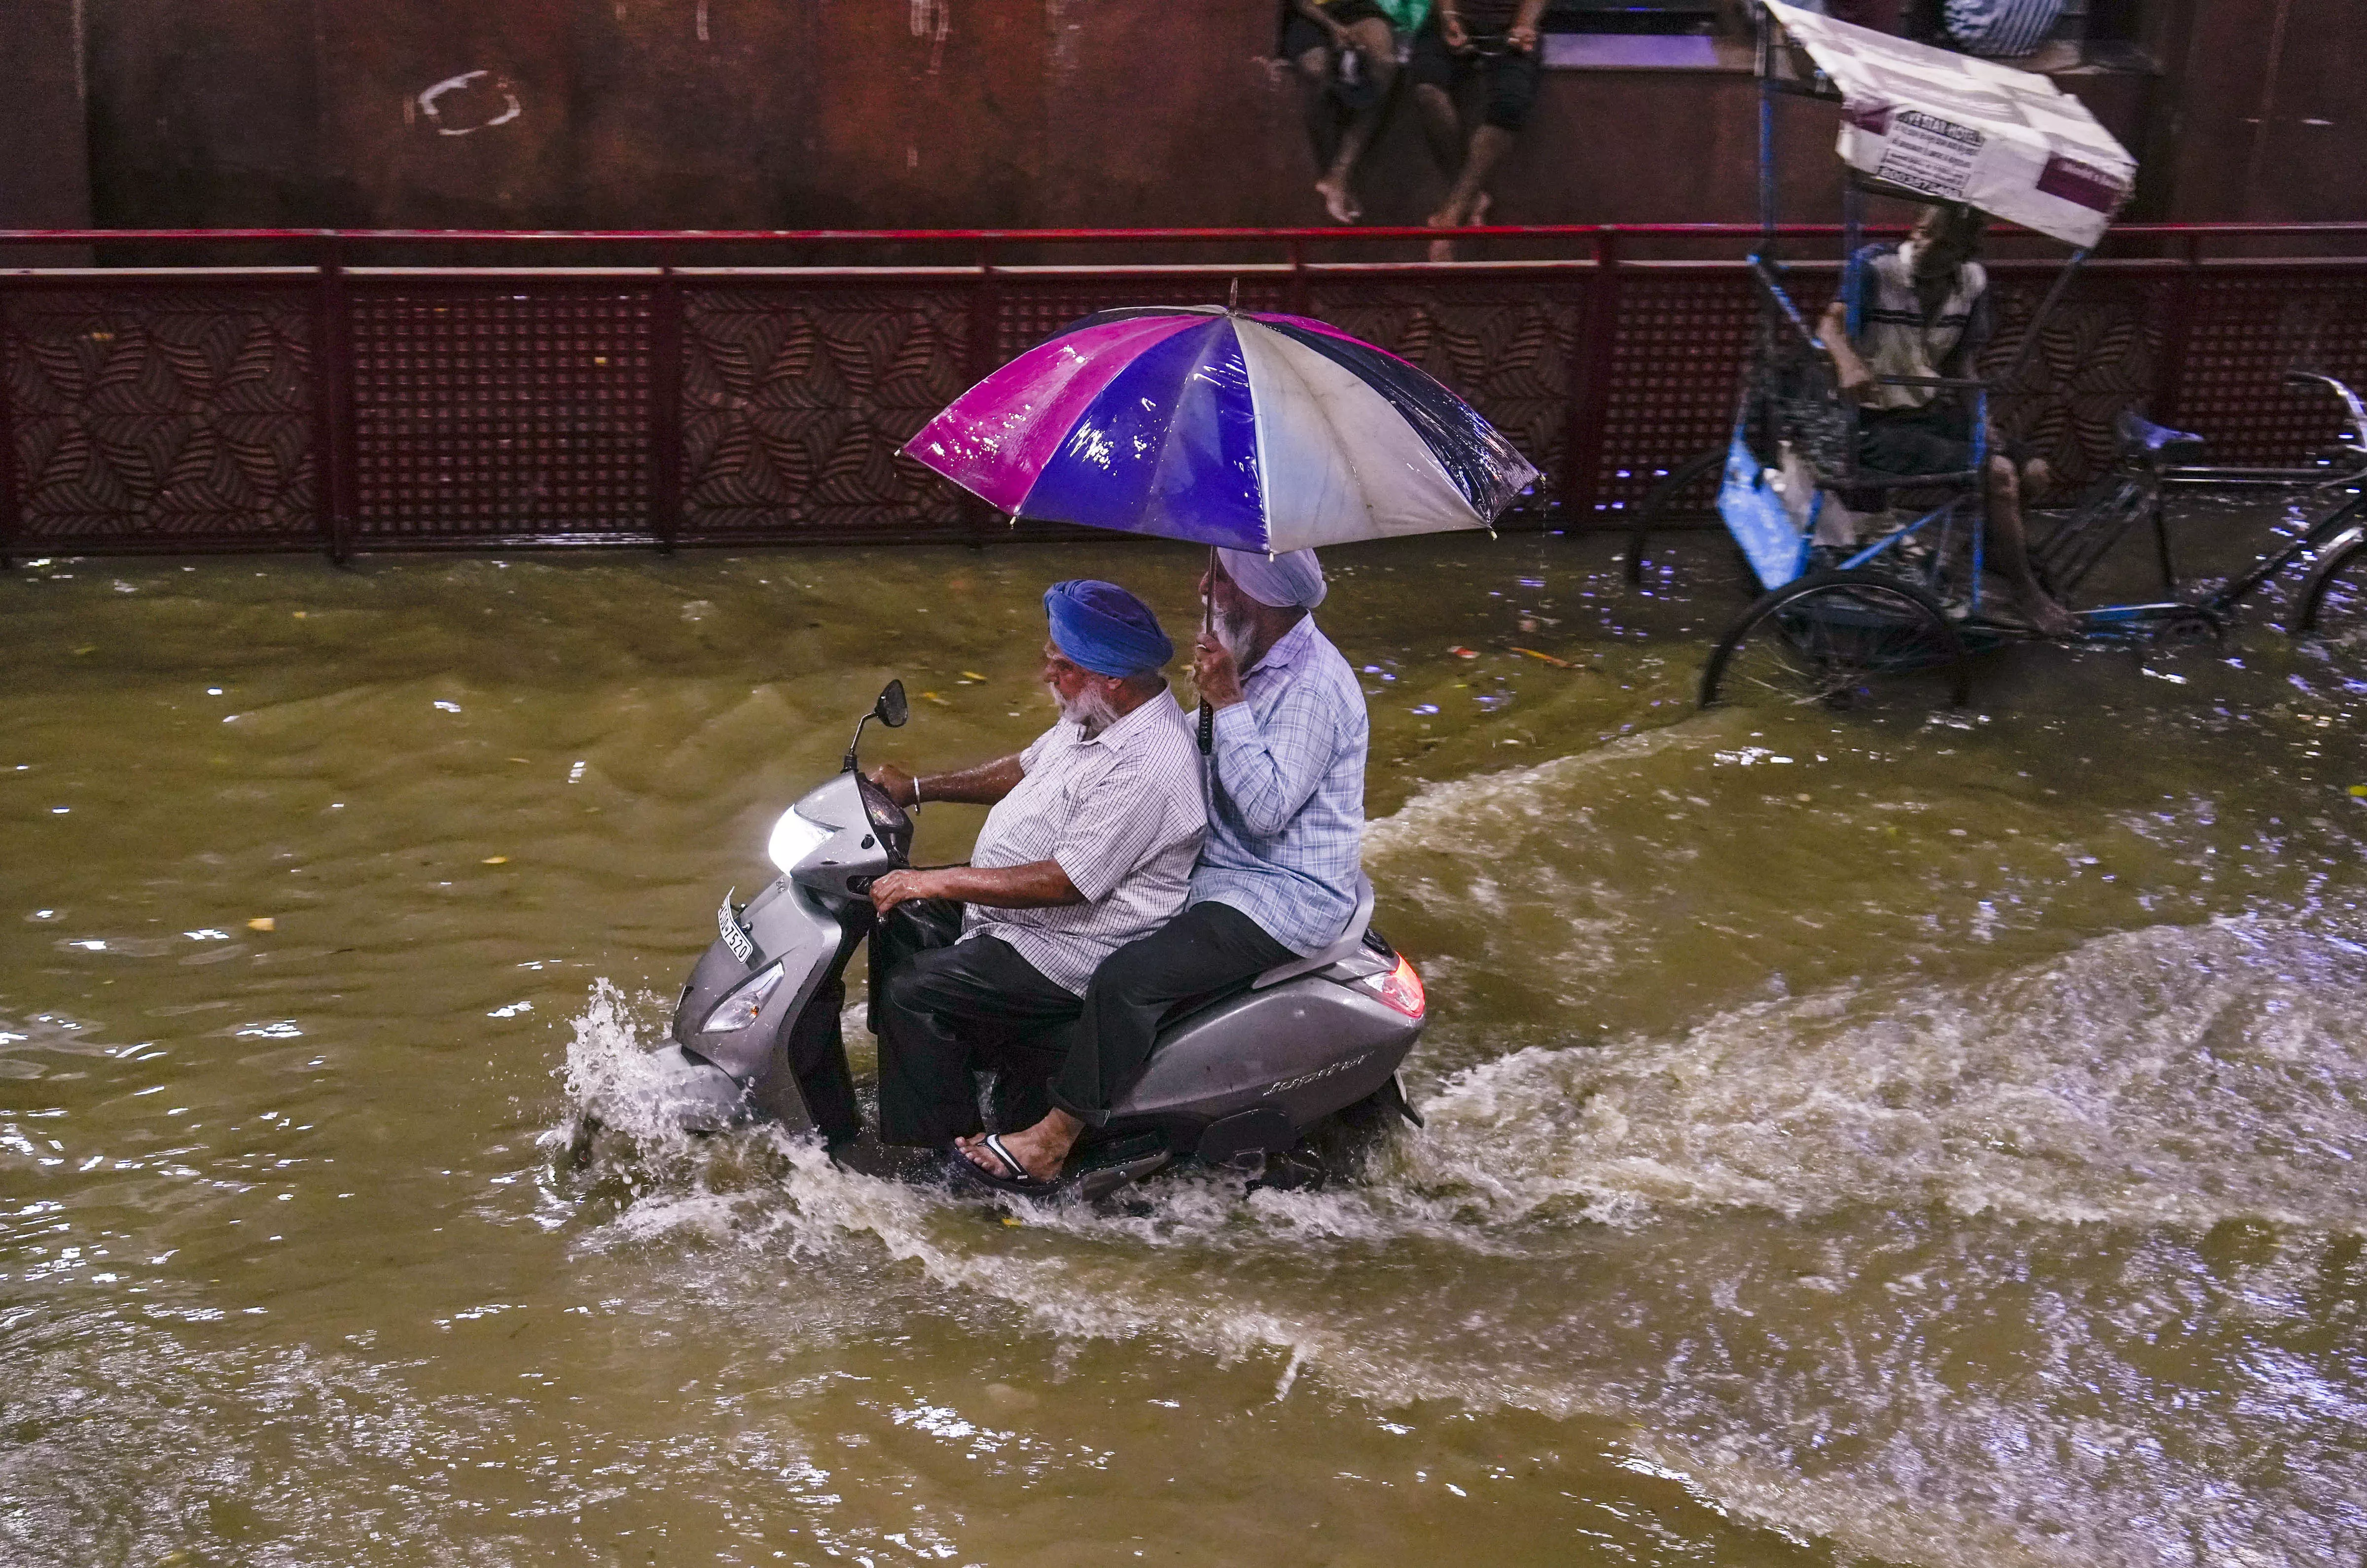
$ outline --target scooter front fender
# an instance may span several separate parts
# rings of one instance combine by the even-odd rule
[[[655,1114],[661,1122],[685,1132],[706,1133],[719,1132],[754,1121],[760,1112],[746,1089],[721,1068],[674,1044],[655,1052],[650,1061],[655,1076]]]

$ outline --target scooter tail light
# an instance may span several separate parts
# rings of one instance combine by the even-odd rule
[[[1399,956],[1396,968],[1386,975],[1375,976],[1371,982],[1382,1001],[1410,1019],[1420,1020],[1426,1010],[1426,996],[1423,984],[1409,959]]]

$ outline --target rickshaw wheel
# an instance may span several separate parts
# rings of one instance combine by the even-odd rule
[[[2192,606],[2168,615],[2153,628],[2149,642],[2155,649],[2217,649],[2224,644],[2226,627],[2223,619],[2202,606]]]
[[[2347,642],[2367,632],[2367,536],[2353,541],[2312,570],[2290,625],[2291,634]]]
[[[1914,585],[1865,571],[1834,570],[1806,576],[1766,593],[1746,610],[1715,649],[1703,676],[1701,705],[1806,706],[1841,710],[1930,703],[1943,694],[1948,705],[1962,705],[1968,696],[1968,667],[1964,643],[1937,602]]]

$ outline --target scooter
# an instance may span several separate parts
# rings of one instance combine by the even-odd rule
[[[1195,1165],[1242,1170],[1274,1186],[1308,1186],[1333,1173],[1341,1148],[1400,1117],[1420,1125],[1395,1075],[1423,1030],[1427,1002],[1417,970],[1370,927],[1374,890],[1360,874],[1357,907],[1341,938],[1319,952],[1264,972],[1240,989],[1207,1000],[1163,1027],[1144,1075],[1073,1155],[1060,1186],[1094,1200],[1161,1169]],[[909,716],[902,682],[892,680],[858,723],[838,774],[798,801],[773,826],[766,852],[779,876],[742,907],[727,893],[716,914],[718,936],[697,961],[674,1010],[670,1043],[653,1052],[638,1081],[654,1085],[658,1122],[687,1132],[715,1132],[770,1120],[795,1133],[817,1131],[835,1148],[851,1144],[861,1123],[840,1031],[846,964],[875,920],[868,888],[880,876],[909,864],[913,819],[858,769],[858,745],[869,721],[898,728]],[[603,1112],[595,1105],[579,1123],[578,1145],[586,1145]]]

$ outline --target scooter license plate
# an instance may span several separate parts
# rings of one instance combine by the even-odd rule
[[[756,951],[753,942],[739,923],[732,907],[730,895],[728,891],[718,911],[718,929],[722,941],[737,959],[745,965],[752,963]]]

